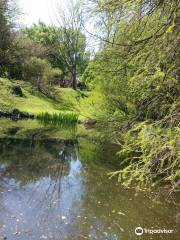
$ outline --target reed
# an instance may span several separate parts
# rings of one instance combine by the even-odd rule
[[[39,114],[38,113],[37,119],[44,123],[44,124],[48,124],[63,125],[69,125],[67,126],[75,125],[78,121],[78,119],[79,115],[77,113],[68,111],[63,111],[65,112],[53,113],[43,112]]]

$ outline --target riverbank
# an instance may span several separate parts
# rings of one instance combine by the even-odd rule
[[[22,111],[33,114],[37,114],[41,112],[46,111],[52,113],[52,112],[56,112],[59,110],[69,110],[73,108],[77,103],[76,99],[77,95],[75,91],[71,89],[66,89],[54,88],[54,99],[44,95],[35,88],[28,82],[12,80],[0,78],[1,93],[0,100],[0,107],[5,109],[9,109],[16,108]],[[19,86],[23,94],[22,96],[18,95],[16,95],[13,91],[13,87],[15,86]]]
[[[29,82],[15,80],[11,80],[3,78],[0,78],[0,86],[1,90],[0,99],[0,117],[11,117],[13,111],[16,110],[25,114],[25,119],[29,115],[31,119],[33,115],[34,117],[43,112],[53,113],[57,113],[60,111],[73,111],[79,113],[79,120],[82,121],[93,118],[93,119],[97,117],[97,110],[101,101],[101,96],[94,92],[82,91],[78,90],[76,91],[70,88],[61,88],[57,86],[50,89],[48,94],[46,95],[39,91]],[[17,91],[13,89],[20,89]]]
[[[139,190],[146,189],[158,188],[162,186],[166,186],[170,194],[178,191],[179,183],[178,177],[179,175],[178,171],[179,161],[178,156],[179,132],[178,123],[174,127],[170,121],[169,127],[163,127],[163,121],[138,121],[130,128],[123,131],[119,127],[123,120],[112,122],[112,126],[108,125],[108,114],[104,114],[106,110],[102,107],[104,102],[102,96],[96,91],[90,92],[54,87],[50,97],[46,96],[34,89],[30,83],[26,83],[22,81],[12,81],[0,78],[1,87],[0,108],[2,112],[10,111],[14,112],[14,108],[21,112],[17,113],[29,114],[29,116],[36,116],[42,112],[57,113],[60,111],[71,111],[79,113],[78,129],[71,128],[69,132],[65,126],[44,125],[42,122],[34,120],[13,121],[5,118],[0,119],[0,138],[19,139],[37,139],[65,140],[80,137],[91,138],[95,145],[99,141],[106,139],[110,142],[116,142],[118,146],[116,153],[119,160],[118,170],[111,175],[117,177],[119,182],[127,188],[133,186]],[[15,83],[21,90],[22,94],[16,95],[12,90]],[[107,124],[105,129],[103,123]],[[97,128],[93,129],[94,125]]]

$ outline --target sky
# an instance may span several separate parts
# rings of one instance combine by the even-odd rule
[[[20,26],[30,26],[34,23],[38,23],[39,20],[49,25],[53,24],[52,23],[56,24],[58,22],[56,21],[57,15],[57,9],[59,8],[64,9],[67,4],[68,0],[17,0],[19,9],[21,14],[18,21],[20,24]],[[86,32],[85,33],[87,38],[88,44],[90,49],[96,52],[98,48],[99,44],[99,42],[95,43],[97,42],[91,39],[93,38]],[[86,29],[90,32],[91,32],[95,31],[91,22],[85,24]],[[75,1],[77,0],[72,0]]]
[[[55,17],[55,14],[58,4],[62,6],[65,1],[61,0],[18,0],[18,5],[22,14],[19,21],[20,21],[20,23],[24,25],[30,26],[33,24],[31,23],[36,23],[40,20],[46,23],[47,24],[51,24]]]

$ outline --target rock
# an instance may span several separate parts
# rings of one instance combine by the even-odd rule
[[[10,111],[1,111],[0,109],[0,117],[4,117],[11,118],[11,119],[17,121],[15,120],[30,119],[34,119],[35,117],[34,115],[23,112],[21,112],[21,111],[17,109],[14,109]]]
[[[1,111],[0,109],[0,117],[10,117],[10,113],[6,111]]]
[[[86,127],[90,127],[94,126],[97,122],[97,120],[93,119],[89,119],[91,118],[87,119],[83,122]]]
[[[33,119],[36,117],[34,115],[19,111],[18,109],[13,109],[12,112],[11,118],[14,120],[29,119],[27,118]]]
[[[23,97],[24,96],[21,88],[19,85],[13,85],[12,88],[12,94],[13,94],[19,97]]]
[[[20,116],[19,117],[20,111],[18,109],[14,109],[12,110],[12,114],[11,118],[14,120],[18,120]]]

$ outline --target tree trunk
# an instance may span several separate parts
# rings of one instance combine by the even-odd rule
[[[39,92],[41,90],[40,83],[40,77],[38,75],[37,82],[37,86]]]
[[[72,74],[72,87],[75,91],[77,88],[77,79],[76,68],[75,68]]]

